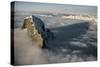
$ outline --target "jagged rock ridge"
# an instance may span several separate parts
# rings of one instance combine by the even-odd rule
[[[26,28],[30,37],[31,37],[33,42],[37,42],[36,43],[37,46],[45,48],[47,43],[48,39],[53,39],[53,34],[49,29],[45,28],[45,26],[42,20],[35,16],[32,16],[24,18],[24,23],[22,27],[22,29],[25,29]]]

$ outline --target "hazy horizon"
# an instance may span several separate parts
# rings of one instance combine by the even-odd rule
[[[95,6],[91,6],[81,5],[77,5],[63,4],[59,4],[49,3],[45,3],[31,2],[25,2],[15,1],[15,10],[13,11],[18,12],[18,11],[27,12],[42,12],[55,13],[70,13],[75,14],[73,13],[78,14],[86,14],[93,15],[97,15],[97,7]]]

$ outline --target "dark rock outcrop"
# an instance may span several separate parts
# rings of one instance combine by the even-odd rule
[[[28,32],[28,33],[34,42],[38,42],[38,46],[43,48],[47,48],[46,45],[47,44],[49,39],[53,39],[54,38],[53,34],[49,29],[45,28],[45,26],[42,20],[39,18],[35,16],[29,16],[31,17],[26,17],[24,20],[24,25],[23,23],[22,29],[25,29],[26,28]],[[37,45],[37,44],[36,43],[36,45]]]

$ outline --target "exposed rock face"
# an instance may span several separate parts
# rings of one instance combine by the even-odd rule
[[[26,17],[24,20],[24,25],[23,23],[22,29],[27,29],[29,35],[32,39],[33,42],[37,44],[36,45],[40,47],[45,48],[47,43],[48,39],[50,39],[50,38],[53,39],[53,34],[51,33],[49,29],[46,29],[44,24],[42,20],[37,17],[33,16],[29,16],[31,17]],[[52,38],[51,38],[51,37],[52,37]]]
[[[32,39],[32,40],[35,44],[36,45],[39,47],[42,47],[43,46],[42,42],[43,44],[43,39],[41,35],[41,34],[38,33],[38,31],[33,23],[32,18],[33,17],[28,17],[24,19],[24,24],[22,28],[24,28],[22,29],[26,28],[28,32],[28,34]]]

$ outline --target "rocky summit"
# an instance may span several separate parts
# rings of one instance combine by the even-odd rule
[[[31,16],[24,18],[24,23],[22,27],[22,29],[27,29],[28,33],[28,34],[31,38],[32,40],[35,44],[36,45],[39,47],[44,48],[46,47],[47,41],[50,36],[52,33],[51,33],[49,29],[46,29],[44,24],[42,20],[35,16]],[[54,35],[52,35],[52,36],[53,36]]]

